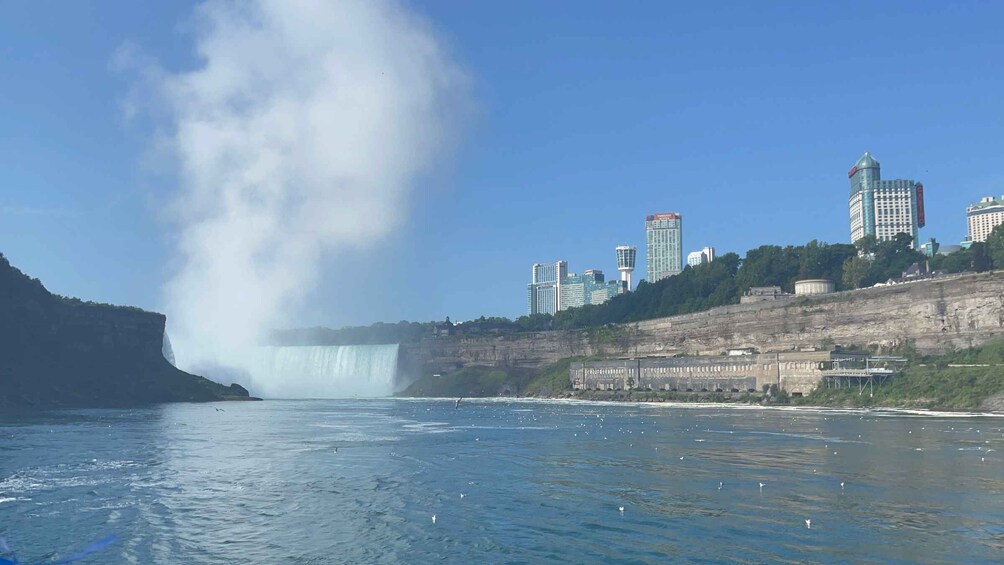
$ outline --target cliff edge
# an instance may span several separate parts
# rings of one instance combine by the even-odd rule
[[[248,400],[248,391],[239,385],[224,386],[204,378],[177,369],[165,359],[162,352],[166,319],[164,315],[134,308],[89,303],[52,294],[36,279],[32,279],[13,266],[0,253],[0,408],[71,407],[111,407],[182,401]]]

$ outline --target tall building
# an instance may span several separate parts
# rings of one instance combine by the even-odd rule
[[[618,269],[620,273],[620,280],[625,283],[627,291],[632,290],[632,275],[636,262],[637,248],[633,246],[622,246],[616,246],[616,253]]]
[[[704,247],[702,250],[689,253],[687,257],[687,264],[690,266],[695,267],[702,264],[712,262],[715,258],[715,247]]]
[[[925,225],[923,187],[921,183],[906,179],[881,180],[880,164],[866,151],[848,173],[850,181],[850,193],[849,204],[851,243],[855,242],[867,235],[873,235],[880,241],[892,240],[898,233],[907,233],[912,237],[914,246],[919,245],[918,230]]]
[[[675,213],[662,213],[646,216],[646,248],[647,280],[651,283],[680,273],[683,267],[682,238],[682,215]]]
[[[560,309],[561,285],[568,274],[567,261],[559,261],[554,263],[537,263],[532,266],[531,283],[527,285],[527,311],[529,315],[540,313],[554,314]]]
[[[626,291],[626,282],[617,280],[606,281],[603,271],[591,269],[585,271],[581,276],[571,273],[563,280],[560,289],[560,310],[579,307],[589,304],[598,305],[621,293]]]
[[[995,227],[1004,223],[1004,196],[999,199],[989,196],[982,198],[979,203],[972,204],[967,208],[968,242],[984,242]]]
[[[545,313],[552,315],[559,311],[591,304],[600,304],[619,294],[628,291],[626,282],[617,280],[606,281],[602,271],[594,269],[587,270],[581,275],[568,272],[568,265],[566,261],[560,261],[553,263],[539,263],[532,266],[531,283],[527,285],[527,311],[529,315]]]

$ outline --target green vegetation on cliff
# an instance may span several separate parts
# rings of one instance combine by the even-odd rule
[[[938,356],[916,356],[903,373],[891,379],[884,385],[874,387],[873,396],[868,388],[861,393],[858,388],[828,389],[823,386],[799,401],[799,404],[852,407],[916,408],[949,411],[999,409],[994,406],[995,398],[1004,395],[1004,340],[996,340],[981,347],[973,348]]]
[[[567,358],[558,361],[547,368],[527,385],[526,390],[526,395],[544,397],[559,396],[571,391],[571,384],[569,376],[569,372],[571,363],[582,358]]]
[[[911,264],[925,260],[924,256],[912,248],[910,236],[903,235],[891,241],[877,242],[872,238],[865,238],[856,245],[842,244],[829,244],[812,241],[802,246],[781,246],[766,245],[748,251],[743,260],[735,253],[724,254],[710,263],[686,268],[678,275],[653,283],[642,281],[635,292],[618,296],[601,305],[588,305],[559,312],[554,317],[554,329],[577,329],[679,315],[702,311],[719,306],[739,303],[741,296],[750,288],[756,286],[778,286],[787,292],[793,292],[796,280],[818,278],[833,280],[840,291],[859,288],[899,277]],[[861,250],[867,255],[858,256]]]
[[[911,408],[950,411],[990,409],[984,404],[996,394],[1004,393],[1004,365],[985,367],[958,367],[912,366],[884,385],[875,387],[873,397],[867,388],[860,394],[858,388],[827,389],[823,386],[801,400],[800,404],[839,407],[866,407]]]
[[[912,263],[924,261],[925,257],[912,248],[910,238],[904,235],[888,242],[877,242],[872,238],[862,239],[857,245],[824,243],[813,241],[801,246],[766,245],[748,251],[743,259],[736,253],[724,253],[713,262],[695,267],[687,266],[681,274],[652,283],[643,280],[634,292],[618,296],[601,305],[588,305],[561,311],[553,316],[541,314],[510,320],[503,317],[482,317],[457,325],[456,331],[466,336],[499,335],[555,329],[601,329],[609,325],[704,311],[714,307],[739,303],[741,296],[752,286],[778,286],[793,293],[795,280],[820,278],[833,280],[840,291],[858,288],[899,277]],[[276,332],[271,341],[281,345],[341,345],[415,342],[433,335],[437,325],[433,322],[419,323],[402,321],[395,324],[379,323],[370,326],[338,329],[314,328]],[[986,256],[982,248],[974,246],[975,251],[960,252],[959,259],[950,262],[939,259],[939,268],[953,272],[986,268],[985,261],[973,261],[973,255]]]
[[[248,397],[247,391],[238,385],[228,387],[176,369],[163,356],[162,351],[165,319],[163,315],[132,308],[95,304],[53,295],[46,290],[40,281],[30,278],[14,267],[0,253],[0,409],[47,407],[123,406],[173,401],[207,401]]]

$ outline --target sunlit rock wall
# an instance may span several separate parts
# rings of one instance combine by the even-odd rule
[[[569,356],[599,356],[615,359],[673,356],[677,354],[700,355],[719,355],[732,348],[754,347],[761,353],[795,351],[837,345],[853,345],[884,350],[910,344],[923,353],[933,353],[979,345],[1004,334],[1004,273],[987,273],[772,302],[726,306],[699,313],[581,331],[556,331],[503,336],[466,336],[434,337],[401,346],[399,378],[405,381],[427,373],[444,372],[468,365],[541,367]]]

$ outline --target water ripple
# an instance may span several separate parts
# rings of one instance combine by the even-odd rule
[[[835,563],[994,562],[1004,548],[1004,435],[998,420],[963,417],[812,411],[468,400],[457,410],[452,401],[408,400],[270,402],[229,405],[223,414],[203,405],[174,405],[141,410],[63,411],[17,420],[0,418],[0,535],[15,544],[22,559],[47,559],[55,548],[72,547],[115,533],[120,540],[105,557],[109,563],[538,563],[595,562],[664,563],[830,562]]]

